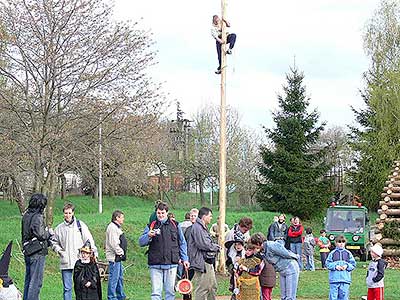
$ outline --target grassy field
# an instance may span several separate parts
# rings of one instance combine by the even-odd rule
[[[103,214],[97,214],[97,201],[88,197],[71,197],[67,199],[76,205],[76,216],[88,225],[100,250],[100,259],[104,261],[104,250],[102,250],[104,243],[106,227],[110,221],[113,209],[121,209],[125,214],[124,230],[128,239],[128,259],[125,263],[125,291],[130,300],[150,299],[150,285],[145,248],[140,248],[137,241],[148,220],[149,216],[153,209],[153,202],[131,197],[104,198]],[[4,201],[0,201],[0,252],[4,249],[10,240],[14,240],[13,255],[10,269],[10,273],[19,289],[23,289],[24,269],[23,257],[19,249],[20,237],[20,228],[21,218],[15,205]],[[327,299],[329,286],[327,281],[328,275],[326,270],[318,270],[314,272],[301,272],[298,294],[299,299]],[[51,250],[46,261],[45,276],[40,298],[44,300],[62,299],[62,285],[57,256]],[[231,225],[245,215],[254,219],[254,228],[252,232],[260,231],[265,233],[273,217],[273,213],[243,209],[243,211],[234,210],[227,210],[227,223]],[[357,267],[353,274],[353,282],[351,286],[351,299],[360,299],[360,295],[366,295],[365,277],[367,263],[358,263]],[[400,279],[400,270],[387,270],[385,278],[385,300],[392,300],[399,299],[397,292]],[[227,295],[228,278],[219,276],[219,295]],[[62,211],[63,201],[56,201],[55,217],[55,225],[62,221]],[[182,220],[186,211],[180,207],[188,207],[187,205],[177,204],[178,209],[173,210],[178,220]],[[318,220],[305,225],[310,225],[317,229],[320,225]],[[279,287],[274,289],[274,299],[279,299]],[[103,286],[104,296],[106,293],[106,282]],[[213,221],[216,221],[217,210]]]

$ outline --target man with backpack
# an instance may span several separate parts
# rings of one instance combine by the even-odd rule
[[[66,203],[63,208],[64,221],[57,226],[54,232],[54,236],[52,238],[52,248],[60,256],[60,267],[62,275],[63,287],[63,300],[72,300],[72,293],[73,285],[72,276],[75,263],[78,259],[79,251],[87,240],[89,240],[96,257],[98,257],[98,253],[92,236],[86,224],[80,220],[76,219],[74,215],[75,208],[72,203]]]
[[[187,246],[185,238],[181,229],[177,222],[167,216],[169,209],[167,203],[159,203],[156,210],[157,220],[153,221],[147,225],[139,239],[140,247],[149,246],[148,253],[148,263],[150,271],[150,276],[152,287],[151,300],[161,300],[163,289],[165,292],[165,300],[171,300],[175,299],[175,293],[174,289],[178,263],[183,263],[184,267],[188,269],[189,265],[187,250]]]
[[[38,193],[32,195],[29,201],[29,205],[22,218],[22,241],[25,264],[25,276],[24,293],[23,300],[39,300],[39,296],[43,281],[44,268],[45,264],[45,259],[48,253],[49,240],[51,236],[51,230],[45,226],[44,211],[47,205],[47,197],[42,194]]]

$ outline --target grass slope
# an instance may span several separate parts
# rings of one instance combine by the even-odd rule
[[[113,210],[120,209],[125,213],[125,219],[124,230],[128,239],[128,260],[124,263],[125,269],[125,290],[129,299],[139,300],[150,299],[150,283],[145,248],[140,248],[137,241],[148,220],[149,216],[153,209],[153,203],[139,198],[131,197],[123,197],[105,198],[103,202],[103,214],[99,215],[97,211],[97,200],[89,197],[70,197],[67,199],[76,205],[76,216],[88,225],[93,235],[100,253],[100,259],[104,261],[104,249],[105,230],[110,220]],[[23,257],[19,249],[21,226],[21,218],[15,204],[0,200],[0,251],[4,250],[9,240],[14,240],[13,255],[9,272],[18,287],[23,290],[24,270]],[[298,295],[302,299],[327,299],[329,289],[327,271],[322,270],[314,272],[301,272]],[[51,250],[46,260],[45,275],[41,296],[42,300],[62,299],[62,285],[57,256]],[[227,222],[230,226],[244,216],[251,216],[254,221],[254,228],[252,232],[260,231],[265,233],[273,217],[273,213],[243,209],[243,211],[227,211]],[[360,296],[366,294],[365,280],[366,264],[359,263],[353,274],[353,283],[351,287],[351,299],[360,299]],[[398,299],[397,291],[400,274],[399,270],[387,270],[385,278],[385,300],[391,300]],[[58,199],[55,210],[54,227],[62,221],[63,217],[62,213],[63,201]],[[219,277],[219,287],[218,294],[222,295],[227,294],[228,279],[224,277]],[[178,220],[182,220],[186,210],[178,208],[173,210]],[[274,299],[278,299],[279,290],[278,286],[274,291]],[[107,282],[103,286],[103,299],[105,299]],[[182,204],[175,207],[188,207]],[[218,211],[215,210],[214,222]]]

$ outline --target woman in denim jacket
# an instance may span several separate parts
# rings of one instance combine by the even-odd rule
[[[274,241],[264,241],[263,247],[264,247],[264,259],[274,267],[275,271],[280,273],[280,279],[281,299],[290,300],[296,300],[296,296],[299,277],[299,266],[297,262],[298,258],[298,255],[286,249],[281,243]],[[251,243],[258,244],[257,240],[261,238],[265,239],[262,234],[256,233],[250,239]]]

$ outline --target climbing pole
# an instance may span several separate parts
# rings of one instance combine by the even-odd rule
[[[223,233],[224,231],[225,220],[226,204],[226,95],[225,91],[226,83],[226,44],[221,44],[221,91],[220,114],[220,133],[219,178],[219,208],[218,237],[218,244],[220,245],[221,249],[218,259],[218,273],[225,273],[225,253],[224,249],[225,237]],[[224,21],[225,19],[225,13],[226,7],[225,0],[221,0],[221,9],[222,37],[226,37],[226,25]]]

